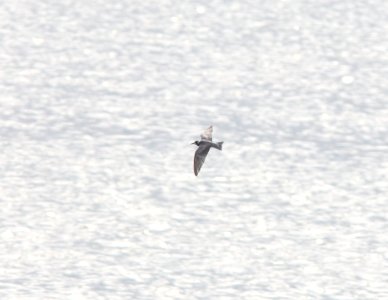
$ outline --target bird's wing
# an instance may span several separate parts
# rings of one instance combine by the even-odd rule
[[[210,149],[210,147],[206,145],[202,145],[200,146],[199,146],[195,153],[194,160],[194,172],[196,176],[197,176],[202,166],[205,161],[207,155]]]
[[[201,137],[201,140],[210,141],[211,143],[212,139],[212,135],[213,127],[211,126],[203,132],[200,137]]]

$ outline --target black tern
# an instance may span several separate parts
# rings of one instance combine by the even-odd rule
[[[218,150],[222,150],[222,148],[223,142],[218,142],[216,143],[212,142],[212,135],[213,127],[211,126],[203,132],[200,137],[201,137],[201,141],[196,141],[192,143],[198,146],[198,148],[195,153],[194,160],[194,174],[197,176],[204,162],[209,151],[211,147],[218,149]]]

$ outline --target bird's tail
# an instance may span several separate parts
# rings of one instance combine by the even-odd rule
[[[217,142],[218,148],[220,150],[222,150],[222,146],[224,142]]]

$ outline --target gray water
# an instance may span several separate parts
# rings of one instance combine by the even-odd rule
[[[238,299],[388,299],[388,2],[382,0],[186,1],[107,1],[35,1],[3,1],[0,6],[0,299],[199,299],[233,300]],[[192,164],[195,145],[190,145],[210,123],[214,126],[214,141],[225,141],[223,152],[211,150],[198,178],[194,176]]]

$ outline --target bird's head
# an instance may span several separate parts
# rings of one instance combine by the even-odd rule
[[[194,141],[196,142],[191,143],[196,145],[199,146],[199,141]]]

